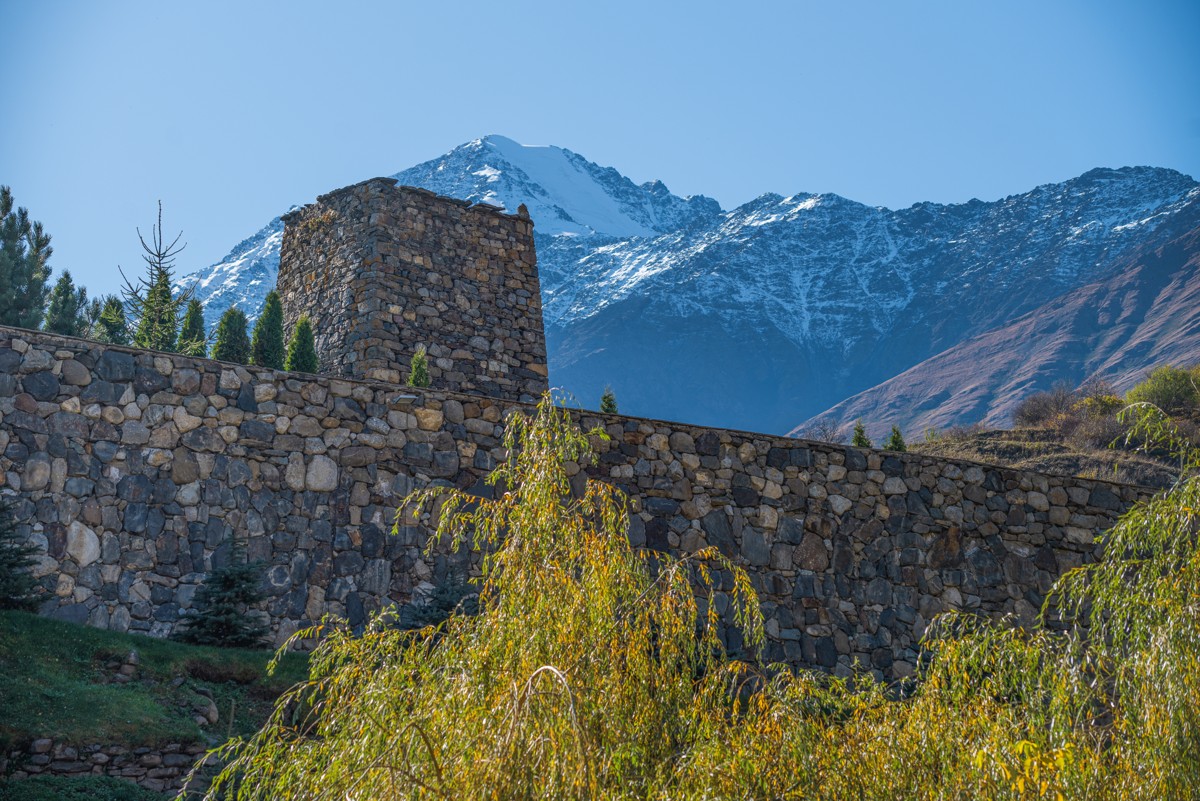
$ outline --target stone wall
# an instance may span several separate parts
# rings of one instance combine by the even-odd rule
[[[206,746],[198,744],[169,744],[163,748],[131,747],[96,744],[77,746],[48,739],[38,739],[24,749],[17,749],[0,756],[0,788],[0,796],[4,796],[3,789],[5,781],[14,783],[38,776],[106,776],[128,780],[154,792],[178,792],[195,764],[206,753]],[[198,791],[207,786],[206,777],[199,777],[189,790],[189,797],[199,797]]]
[[[356,621],[384,604],[403,603],[471,566],[462,554],[421,555],[426,533],[416,526],[388,535],[397,501],[414,487],[438,480],[473,489],[499,458],[503,416],[522,404],[477,396],[258,369],[0,327],[0,489],[19,498],[18,507],[43,555],[37,568],[46,614],[99,626],[163,636],[171,632],[206,572],[227,558],[231,537],[245,538],[252,558],[264,560],[270,598],[264,608],[277,641],[329,611]],[[608,429],[593,473],[624,488],[635,500],[629,535],[636,545],[687,552],[712,544],[747,567],[760,594],[770,639],[767,657],[845,672],[856,660],[889,677],[912,671],[920,637],[932,616],[955,607],[1030,620],[1051,582],[1063,571],[1095,558],[1094,537],[1145,491],[1126,486],[755,434],[586,412],[580,422]]]
[[[432,387],[534,402],[547,387],[547,364],[532,222],[527,214],[509,215],[494,207],[441,197],[422,189],[396,186],[395,179],[378,178],[324,195],[314,203],[284,216],[285,225],[277,287],[283,303],[287,331],[304,312],[313,320],[321,373],[397,383],[407,380],[411,355],[421,344],[428,350]]]

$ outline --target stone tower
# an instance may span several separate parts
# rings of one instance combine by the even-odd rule
[[[534,401],[548,387],[546,351],[532,222],[524,212],[512,216],[495,207],[443,197],[422,189],[397,185],[394,179],[376,178],[320,196],[315,203],[286,214],[277,286],[282,299],[286,331],[306,312],[312,321],[321,373],[397,383],[407,382],[410,358],[419,345],[427,348],[432,387],[514,400]]]

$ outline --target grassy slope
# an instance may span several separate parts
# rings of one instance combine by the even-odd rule
[[[264,675],[270,651],[198,647],[136,635],[122,634],[56,621],[25,613],[0,611],[0,749],[21,745],[43,736],[80,745],[95,743],[154,747],[170,743],[216,743],[233,734],[247,734],[257,729],[267,718],[276,695],[304,677],[305,657],[289,654],[273,677]],[[221,716],[218,723],[203,729],[192,720],[192,705],[200,699],[197,688],[210,691]],[[110,681],[128,653],[137,650],[140,661],[137,679],[123,685]],[[230,706],[236,710],[230,722]]]

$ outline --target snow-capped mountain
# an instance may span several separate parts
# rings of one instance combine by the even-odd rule
[[[1043,306],[1048,300],[1110,275],[1134,249],[1200,225],[1200,186],[1173,170],[1146,168],[1102,169],[1001,200],[950,205],[922,203],[903,210],[869,207],[832,194],[765,195],[728,212],[707,196],[680,198],[658,182],[638,184],[561,147],[525,147],[501,136],[488,136],[395,175],[398,181],[447,195],[511,209],[525,202],[535,223],[552,383],[573,391],[584,405],[595,405],[605,384],[612,384],[624,412],[778,433],[955,345]],[[195,283],[210,325],[233,303],[254,317],[277,272],[281,224],[277,218],[218,264],[183,279]]]

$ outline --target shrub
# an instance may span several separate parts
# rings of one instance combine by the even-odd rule
[[[854,428],[851,441],[851,445],[855,447],[865,448],[869,448],[873,447],[873,443],[866,434],[865,427],[861,419],[856,421]]]
[[[600,411],[604,413],[618,414],[618,405],[614,394],[610,386],[606,386],[600,401]]]
[[[266,627],[256,622],[247,614],[251,606],[266,599],[261,587],[263,563],[246,561],[244,547],[239,541],[232,545],[229,563],[212,571],[197,592],[193,611],[181,620],[182,626],[176,637],[179,641],[199,645],[212,645],[224,647],[253,647],[261,645],[267,631]]]
[[[1015,423],[1020,426],[1035,427],[1048,425],[1074,410],[1077,400],[1076,395],[1066,383],[1058,382],[1048,391],[1036,392],[1022,400],[1014,410],[1013,418]]]
[[[273,289],[267,296],[262,312],[254,327],[251,349],[252,363],[259,366],[283,370],[286,358],[283,327],[283,313],[279,293]]]
[[[183,315],[183,324],[179,331],[179,352],[187,356],[198,356],[202,358],[208,355],[208,335],[204,329],[204,308],[197,299],[193,298],[188,301],[187,310]]]
[[[410,369],[409,386],[420,388],[430,386],[430,378],[428,370],[427,355],[426,350],[424,346],[418,346],[411,359],[410,364]]]
[[[893,425],[890,433],[883,445],[884,450],[900,452],[907,451],[907,447],[901,432],[898,426]]]
[[[1200,400],[1196,377],[1194,370],[1187,370],[1164,365],[1153,370],[1146,380],[1136,386],[1127,393],[1126,400],[1131,403],[1149,403],[1172,415],[1189,414],[1194,412]]]
[[[230,307],[222,316],[218,325],[215,344],[212,353],[212,358],[219,360],[241,364],[248,364],[250,357],[250,343],[247,333],[247,319],[245,313],[235,307]]]
[[[36,563],[35,556],[39,551],[20,532],[14,516],[14,507],[10,499],[4,498],[0,500],[0,609],[10,609],[33,610],[36,605],[36,582],[29,569]]]
[[[319,366],[316,352],[313,332],[310,320],[307,315],[302,315],[296,325],[289,343],[285,366],[287,370],[299,372],[316,373]]]

